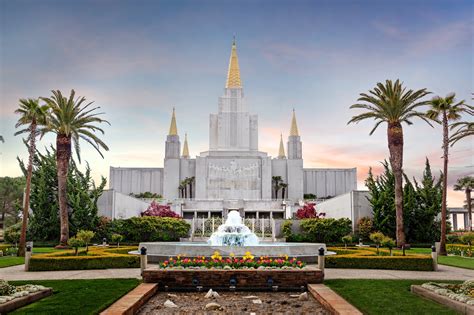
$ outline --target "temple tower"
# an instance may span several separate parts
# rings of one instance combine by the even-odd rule
[[[293,110],[290,131],[288,139],[288,154],[287,171],[288,197],[289,199],[298,200],[303,198],[304,190],[304,184],[303,186],[304,179],[303,170],[302,147],[302,143],[300,138],[296,120],[295,110]]]
[[[164,184],[163,192],[164,196],[169,199],[174,199],[179,197],[178,190],[180,179],[180,144],[176,121],[175,109],[173,108],[172,116],[168,135],[167,136],[165,147],[164,173],[163,177],[165,185]]]

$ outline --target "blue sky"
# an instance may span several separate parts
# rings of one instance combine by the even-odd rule
[[[6,142],[1,145],[1,175],[20,175],[16,157],[25,158],[27,154],[20,137],[13,137],[16,118],[13,113],[19,98],[48,96],[51,89],[74,90],[101,106],[112,126],[106,128],[105,141],[111,148],[103,160],[86,144],[82,144],[82,157],[92,164],[95,177],[108,176],[108,166],[162,166],[165,138],[172,108],[176,107],[179,134],[188,133],[191,156],[208,149],[208,114],[217,111],[217,100],[224,86],[232,36],[236,34],[242,81],[251,111],[259,115],[260,149],[277,156],[280,131],[286,138],[289,130],[291,110],[295,107],[303,143],[305,167],[358,167],[359,189],[370,165],[379,170],[379,162],[388,156],[385,128],[381,128],[372,136],[368,135],[373,123],[369,121],[347,127],[346,122],[357,112],[349,109],[360,93],[371,89],[378,81],[400,78],[410,89],[427,88],[435,94],[444,95],[451,91],[471,102],[473,64],[472,5],[470,1],[125,1],[100,0],[96,1],[0,0],[1,106],[0,131]],[[410,176],[420,176],[426,155],[436,171],[441,167],[441,129],[430,127],[418,120],[415,125],[405,128],[405,169]],[[450,182],[459,176],[473,173],[473,142],[465,140],[451,151]],[[450,206],[462,204],[462,194],[450,193]],[[53,136],[42,139],[40,146],[44,146],[54,142]]]

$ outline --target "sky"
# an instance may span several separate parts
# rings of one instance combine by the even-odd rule
[[[298,125],[303,144],[304,167],[357,167],[359,189],[363,189],[369,166],[377,175],[381,170],[381,162],[388,157],[386,126],[382,126],[371,136],[372,120],[349,126],[346,122],[359,111],[349,109],[361,93],[388,79],[399,79],[410,89],[426,88],[434,94],[443,96],[451,92],[472,104],[473,78],[473,4],[469,1],[300,1],[178,1],[118,1],[0,0],[0,133],[6,141],[0,145],[0,176],[17,176],[21,174],[16,158],[27,159],[27,153],[20,136],[14,137],[16,117],[14,111],[20,98],[49,96],[54,88],[68,94],[71,89],[100,106],[111,126],[106,126],[102,138],[110,148],[103,159],[86,143],[81,144],[81,157],[90,164],[95,178],[108,177],[109,167],[163,167],[164,143],[169,126],[172,107],[176,108],[178,130],[182,139],[187,131],[191,156],[195,156],[209,148],[209,114],[217,112],[217,98],[223,94],[233,34],[236,38],[243,87],[250,111],[259,115],[259,149],[277,157],[280,133],[288,137],[292,108],[296,110]],[[441,126],[431,127],[419,119],[411,126],[405,126],[404,170],[411,177],[421,177],[427,156],[436,175],[442,167]],[[450,154],[448,206],[462,206],[464,194],[451,191],[457,177],[474,174],[473,139],[458,142]],[[52,134],[40,140],[39,148],[55,144]]]

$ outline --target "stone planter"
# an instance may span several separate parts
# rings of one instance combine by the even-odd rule
[[[12,311],[32,303],[37,301],[45,297],[52,295],[53,292],[51,288],[50,288],[36,292],[30,294],[22,297],[16,298],[12,300],[2,304],[0,304],[0,314],[5,314]]]
[[[314,268],[306,268],[304,269],[235,269],[231,270],[217,269],[145,269],[142,274],[144,283],[158,283],[159,289],[179,290],[214,289],[226,290],[233,289],[239,290],[252,289],[257,289],[261,290],[278,288],[288,290],[306,288],[307,284],[323,283],[324,275],[321,270]]]

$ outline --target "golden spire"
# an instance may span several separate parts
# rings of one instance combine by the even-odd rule
[[[290,132],[290,136],[299,136],[299,134],[296,119],[295,111],[293,108],[293,114],[291,124]]]
[[[279,151],[278,158],[282,159],[286,158],[284,147],[282,135],[281,133],[280,145],[279,146]]]
[[[175,108],[173,107],[172,117],[169,131],[169,135],[178,135],[176,121],[175,112]]]
[[[189,155],[189,151],[187,137],[187,133],[185,133],[185,137],[182,156],[183,158],[187,158],[191,157]]]
[[[226,88],[241,88],[240,70],[239,67],[237,53],[236,47],[235,36],[234,35],[234,40],[232,46],[231,55],[230,57],[228,71],[226,84]]]

